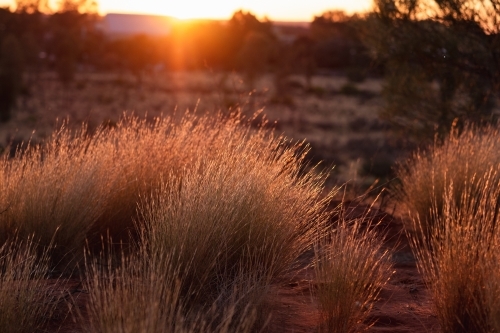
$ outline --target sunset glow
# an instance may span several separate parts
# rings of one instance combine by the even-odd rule
[[[169,16],[181,19],[206,18],[209,19],[228,19],[237,10],[241,9],[252,12],[260,18],[267,17],[272,20],[285,21],[311,21],[315,15],[319,15],[328,10],[333,10],[340,9],[350,13],[369,10],[372,4],[372,0],[314,0],[304,1],[274,0],[194,0],[168,1],[162,2],[155,0],[97,0],[101,14],[112,13],[129,13],[163,15]],[[14,0],[0,0],[0,7],[14,6]]]

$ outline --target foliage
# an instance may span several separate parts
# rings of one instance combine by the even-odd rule
[[[323,193],[324,174],[317,174],[315,170],[306,171],[304,161],[307,150],[302,144],[293,144],[262,129],[255,131],[249,126],[242,126],[242,115],[203,117],[187,114],[182,119],[158,118],[151,123],[135,117],[126,117],[112,127],[104,125],[92,134],[84,127],[76,133],[63,129],[56,132],[44,145],[31,147],[9,159],[5,157],[0,164],[0,228],[3,242],[18,237],[21,242],[34,238],[37,242],[32,249],[45,255],[44,265],[61,270],[68,275],[76,264],[81,264],[83,251],[87,247],[87,286],[91,294],[88,311],[91,316],[89,331],[106,332],[161,332],[180,329],[223,332],[239,327],[245,330],[264,323],[267,316],[262,309],[264,293],[271,283],[293,268],[299,256],[312,246],[315,236],[322,233],[328,219],[327,204],[331,197]],[[103,238],[106,242],[103,257],[95,256],[102,248]]]
[[[253,332],[256,324],[256,316],[252,304],[247,302],[239,304],[244,301],[237,296],[241,291],[242,285],[234,285],[232,299],[225,304],[219,304],[215,302],[205,309],[194,307],[189,307],[182,295],[180,286],[184,280],[173,263],[174,255],[163,252],[150,255],[142,246],[136,254],[123,257],[117,266],[109,256],[102,256],[98,259],[92,260],[86,265],[87,279],[85,284],[89,291],[89,301],[86,308],[89,317],[80,315],[85,332],[108,333],[123,333],[127,332],[148,333],[202,333]]]
[[[303,74],[306,79],[306,90],[310,90],[312,87],[312,76],[316,73],[317,66],[314,54],[315,43],[313,39],[307,36],[301,36],[295,40],[292,46],[292,56],[293,66],[295,70]]]
[[[500,62],[497,57],[500,47],[497,21],[500,16],[500,7],[496,5],[496,1],[465,1],[453,0],[449,1],[379,0],[376,4],[375,12],[368,18],[365,32],[366,40],[378,59],[385,64],[387,80],[384,91],[386,105],[381,114],[404,132],[419,140],[432,140],[436,132],[442,137],[446,135],[453,121],[457,118],[460,122],[471,121],[477,123],[494,120],[495,116],[492,111],[494,93],[498,90],[500,81],[499,70]]]
[[[340,69],[359,68],[363,68],[367,69],[370,62],[366,46],[362,42],[359,27],[362,18],[355,14],[350,16],[341,11],[329,11],[315,17],[310,26],[310,35],[316,44],[314,48],[314,56],[316,64],[322,68]]]
[[[255,82],[259,75],[262,75],[267,69],[272,51],[271,40],[263,34],[259,33],[251,33],[246,36],[238,57],[239,61],[239,65],[246,79],[250,91],[255,87]]]
[[[95,146],[89,147],[90,140],[86,136],[85,131],[75,134],[63,129],[52,136],[44,146],[31,147],[25,152],[18,151],[13,159],[4,156],[0,162],[0,206],[3,211],[0,215],[0,235],[3,239],[17,235],[22,240],[34,235],[43,248],[54,242],[55,247],[50,250],[52,267],[70,270],[82,257],[85,240],[98,217],[102,214],[106,191],[105,182],[107,178],[105,166],[111,161],[104,156],[97,156]]]
[[[227,230],[232,230],[231,224],[240,232],[249,232],[263,242],[252,252],[248,244],[228,243],[229,248],[241,248],[236,256],[244,256],[240,251],[250,251],[246,255],[256,256],[264,267],[274,272],[282,271],[307,244],[308,234],[321,214],[320,190],[323,177],[300,173],[304,153],[300,144],[284,148],[284,140],[274,138],[262,130],[253,133],[249,128],[240,127],[241,116],[209,118],[186,115],[178,124],[170,118],[159,118],[152,124],[134,117],[123,118],[114,128],[101,127],[91,136],[85,128],[76,134],[64,129],[56,132],[46,144],[20,152],[12,159],[3,158],[0,165],[0,207],[5,210],[0,216],[2,236],[17,233],[24,238],[34,233],[42,244],[48,244],[54,238],[56,248],[51,251],[53,265],[63,266],[70,262],[79,263],[86,238],[93,249],[100,246],[100,236],[109,232],[114,240],[128,242],[137,220],[142,216],[149,223],[172,223],[173,230],[177,230],[175,223],[195,223],[192,227],[207,228],[227,225]],[[275,251],[271,242],[266,240],[266,232],[273,236],[274,242],[287,251],[285,256],[275,263],[264,261],[265,253]],[[141,198],[152,199],[151,204],[144,203],[137,212]],[[251,237],[242,233],[237,240],[253,241]],[[210,235],[204,229],[196,234]],[[223,240],[213,239],[213,243],[222,244]],[[235,266],[229,261],[226,269]],[[155,207],[158,200],[164,204]],[[188,211],[183,212],[182,208],[191,207]],[[206,187],[198,188],[201,182]],[[182,185],[182,191],[175,190]]]

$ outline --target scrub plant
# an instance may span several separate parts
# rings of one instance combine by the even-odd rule
[[[195,333],[210,332],[215,333],[238,332],[253,332],[256,320],[256,313],[250,303],[240,304],[241,300],[236,298],[240,290],[235,290],[232,300],[223,304],[214,301],[209,307],[194,306],[192,302],[187,302],[182,292],[183,277],[174,265],[173,254],[155,253],[152,257],[143,246],[138,252],[122,256],[118,264],[105,255],[98,260],[94,259],[87,263],[87,274],[86,287],[89,291],[89,301],[87,305],[88,316],[84,324],[84,331],[99,333],[121,333],[126,332],[149,333]]]
[[[47,246],[54,236],[54,247],[51,251],[52,265],[69,270],[82,261],[85,243],[98,252],[101,246],[101,235],[109,234],[115,241],[121,241],[125,244],[138,237],[134,224],[139,218],[137,207],[143,198],[148,198],[160,188],[160,178],[167,184],[162,195],[181,195],[178,200],[184,200],[188,193],[175,194],[169,186],[183,185],[183,178],[195,183],[194,177],[202,177],[212,196],[224,195],[225,205],[234,204],[241,211],[230,217],[243,219],[242,228],[248,228],[251,215],[263,225],[273,222],[258,232],[270,232],[273,224],[279,229],[285,225],[283,221],[291,217],[289,228],[297,228],[305,232],[303,239],[307,238],[313,225],[319,221],[324,204],[319,203],[324,175],[302,174],[306,149],[302,144],[291,144],[267,131],[250,129],[241,115],[235,114],[228,116],[199,116],[187,114],[177,120],[165,116],[151,121],[132,116],[125,116],[114,128],[102,127],[91,133],[84,127],[79,131],[73,132],[64,128],[58,131],[43,145],[33,146],[25,152],[19,152],[12,160],[5,156],[0,163],[0,229],[5,237],[17,232],[22,239],[34,233],[40,244]],[[299,241],[287,256],[293,257],[306,244]],[[221,184],[226,181],[225,177],[232,181],[226,188]],[[252,227],[252,235],[258,230]],[[287,259],[279,264],[290,263]],[[234,190],[232,199],[228,194]],[[291,236],[286,232],[283,237]]]
[[[73,133],[63,128],[55,133],[44,146],[32,146],[25,152],[18,151],[13,159],[3,158],[0,162],[0,206],[3,211],[0,215],[0,236],[5,239],[15,234],[22,240],[26,240],[32,235],[42,248],[46,248],[51,244],[55,244],[50,250],[51,266],[71,270],[78,258],[82,258],[85,240],[89,231],[103,210],[103,203],[107,194],[102,186],[108,176],[104,167],[109,161],[109,157],[99,156],[88,150],[91,142],[87,137],[84,130]]]
[[[152,252],[172,252],[188,286],[204,289],[201,294],[205,297],[211,293],[219,296],[222,281],[231,281],[238,275],[259,276],[262,284],[266,285],[292,267],[296,258],[312,245],[315,234],[324,228],[326,220],[326,201],[321,198],[321,177],[310,173],[299,177],[300,163],[292,150],[269,147],[263,150],[261,139],[252,142],[242,136],[239,146],[225,148],[221,145],[219,153],[214,158],[206,157],[195,164],[192,170],[186,170],[180,177],[171,176],[139,206],[141,221],[150,234],[149,247]]]

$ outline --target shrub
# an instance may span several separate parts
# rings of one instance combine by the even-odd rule
[[[138,240],[140,236],[135,223],[149,229],[155,237],[150,244],[179,252],[181,263],[197,262],[190,272],[193,282],[205,276],[203,269],[209,272],[208,285],[217,296],[225,277],[236,276],[241,272],[259,272],[263,280],[275,278],[291,265],[294,259],[312,243],[312,234],[318,232],[325,220],[326,199],[321,199],[323,175],[305,171],[304,159],[308,149],[299,144],[291,144],[262,129],[254,131],[248,126],[242,126],[243,118],[235,113],[231,117],[186,115],[176,122],[170,118],[160,118],[151,123],[136,117],[125,117],[112,127],[103,125],[93,134],[84,129],[75,133],[62,129],[43,145],[33,147],[11,159],[3,158],[0,169],[0,207],[5,210],[0,216],[0,226],[4,236],[18,232],[22,239],[33,233],[42,246],[49,244],[54,236],[55,248],[51,250],[52,263],[62,268],[69,262],[80,263],[87,240],[91,251],[100,251],[102,235],[108,233],[113,240],[126,246],[132,240]]]
[[[352,96],[350,95],[358,95],[360,92],[359,88],[353,83],[349,82],[341,86],[340,90],[339,91],[340,94]]]
[[[0,49],[0,122],[5,122],[11,119],[11,112],[15,105],[17,98],[21,92],[23,75],[23,56],[21,47],[17,38],[13,35],[9,35],[3,39]]]
[[[177,134],[165,141],[171,149],[168,155],[163,155],[163,149],[158,149],[152,135],[166,135],[159,131],[139,136],[140,140],[152,140],[146,153],[151,157],[141,169],[133,164],[143,165],[144,159],[131,160],[131,170],[139,179],[147,181],[136,184],[138,190],[125,192],[118,197],[131,202],[140,198],[133,232],[137,238],[137,244],[116,269],[109,260],[103,273],[97,263],[89,266],[89,290],[93,290],[89,312],[93,315],[91,331],[112,332],[161,332],[182,329],[219,332],[247,330],[265,322],[262,312],[263,300],[267,287],[293,266],[298,256],[311,247],[316,235],[324,230],[327,217],[326,208],[329,197],[322,199],[324,175],[304,171],[303,160],[306,152],[301,145],[290,145],[261,131],[253,132],[247,127],[239,126],[240,118],[234,117],[222,121],[219,117],[213,124],[210,118],[190,118],[198,124],[183,122],[179,126],[170,128]],[[134,149],[133,140],[127,139],[129,149]],[[119,181],[127,180],[122,172]],[[165,158],[157,159],[155,152]],[[162,165],[149,164],[162,161]],[[195,326],[186,326],[189,321]]]
[[[317,291],[321,316],[320,332],[359,332],[361,325],[368,317],[375,301],[381,289],[388,281],[392,274],[391,253],[383,247],[381,235],[373,230],[374,224],[364,218],[352,221],[348,221],[342,216],[335,230],[330,232],[316,244],[315,255],[315,267]]]

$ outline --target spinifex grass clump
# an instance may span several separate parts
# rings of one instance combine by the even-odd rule
[[[413,157],[401,164],[397,174],[403,185],[401,196],[413,216],[419,219],[424,232],[431,228],[435,218],[442,216],[444,208],[444,197],[451,195],[450,199],[459,204],[465,185],[480,192],[481,187],[473,182],[479,181],[479,176],[486,174],[491,168],[500,166],[500,130],[494,127],[478,128],[468,126],[460,132],[455,128],[442,145],[436,145],[428,150],[415,153]],[[453,184],[453,192],[448,194],[451,184]]]
[[[321,318],[319,332],[340,332],[347,333],[360,331],[365,320],[369,317],[373,304],[382,288],[389,280],[392,274],[391,253],[383,247],[382,235],[374,230],[375,224],[368,219],[362,219],[350,221],[341,218],[336,229],[331,231],[315,245],[315,266],[317,293]]]
[[[133,117],[125,117],[113,128],[101,128],[92,134],[84,129],[75,133],[68,130],[57,131],[44,145],[34,147],[12,159],[3,158],[0,167],[0,226],[3,235],[18,233],[22,239],[33,233],[41,245],[46,245],[54,238],[55,247],[51,253],[53,265],[65,268],[69,262],[80,263],[87,239],[89,247],[100,249],[100,236],[107,233],[116,241],[129,242],[129,235],[137,237],[133,222],[138,220],[137,207],[142,198],[157,200],[153,195],[171,195],[187,202],[181,205],[197,205],[188,201],[189,193],[175,191],[171,186],[179,186],[183,189],[200,177],[200,182],[206,182],[204,191],[222,202],[211,201],[212,210],[224,205],[223,213],[234,210],[228,217],[245,219],[238,232],[247,227],[249,234],[271,232],[270,225],[265,230],[249,227],[250,214],[264,223],[275,224],[278,230],[288,219],[290,228],[308,228],[319,220],[315,216],[322,208],[320,203],[311,205],[312,201],[318,200],[323,177],[310,174],[299,177],[304,155],[300,144],[285,150],[287,143],[262,130],[253,131],[243,125],[241,115],[202,117],[187,114],[179,122],[168,118],[159,118],[151,122]],[[142,211],[143,215],[160,219],[165,208],[161,207],[159,213]],[[297,242],[296,248],[303,248],[304,244]],[[197,207],[203,210],[208,204]],[[305,231],[304,240],[310,234]],[[237,248],[241,252],[249,249]],[[288,256],[297,254],[292,251]]]
[[[133,160],[129,165],[142,165],[142,169],[130,168],[137,171],[150,170],[146,174],[152,182],[145,185],[148,191],[124,192],[119,196],[128,200],[140,196],[134,232],[139,250],[125,257],[121,267],[102,272],[91,264],[89,288],[94,290],[89,309],[97,331],[108,332],[108,329],[96,327],[124,327],[111,332],[145,331],[166,332],[165,327],[183,328],[183,320],[199,323],[202,331],[224,332],[228,330],[239,331],[244,327],[252,329],[267,287],[291,268],[300,254],[312,245],[315,236],[323,231],[327,217],[326,204],[329,198],[322,198],[324,176],[304,171],[303,159],[305,152],[300,145],[291,145],[262,131],[254,132],[240,125],[241,118],[234,117],[227,119],[194,118],[168,129],[172,136],[167,143],[169,153],[163,155],[164,165],[150,165],[151,161],[162,162],[153,155],[162,156],[162,150],[153,145],[148,145],[143,156],[152,155],[147,165],[142,159]],[[133,321],[126,318],[142,318],[149,315],[147,322]],[[194,332],[201,329],[193,326]]]
[[[89,301],[87,305],[88,316],[83,323],[85,331],[96,333],[208,333],[253,332],[256,321],[255,306],[242,297],[242,292],[251,290],[241,290],[239,285],[233,284],[234,289],[230,299],[225,299],[224,303],[216,301],[204,307],[188,302],[181,289],[184,282],[184,277],[175,265],[177,261],[172,254],[143,252],[147,249],[142,245],[138,252],[123,256],[118,266],[107,257],[102,257],[100,261],[94,260],[87,265],[87,274],[86,287],[89,291]]]
[[[413,229],[417,230],[417,234],[412,237],[412,246],[417,257],[419,266],[433,295],[433,299],[440,324],[443,332],[491,332],[492,324],[490,318],[497,319],[490,315],[500,313],[500,307],[492,301],[500,297],[500,280],[492,278],[497,276],[498,260],[491,252],[497,252],[499,233],[498,229],[500,209],[499,203],[500,193],[499,170],[492,170],[484,175],[473,177],[462,190],[460,201],[456,202],[452,183],[445,194],[442,210],[435,213],[432,229],[424,233],[423,228],[427,224],[421,224],[419,219],[413,219]]]
[[[52,264],[66,267],[76,257],[81,257],[84,243],[88,232],[103,211],[107,195],[105,186],[108,175],[106,168],[112,156],[99,156],[92,148],[92,140],[86,136],[84,130],[74,134],[67,130],[63,129],[53,134],[45,146],[36,146],[23,153],[18,152],[14,159],[3,158],[0,162],[0,227],[2,240],[15,234],[21,239],[26,239],[32,235],[38,244],[45,248],[54,240],[54,246],[51,250]]]
[[[421,270],[432,293],[442,332],[490,332],[495,325],[494,317],[500,312],[499,305],[500,280],[492,278],[498,270],[498,257],[494,255],[499,239],[498,222],[500,210],[500,156],[498,148],[500,141],[498,129],[491,127],[482,129],[466,128],[462,134],[452,133],[442,146],[436,146],[425,153],[419,153],[405,163],[406,169],[399,170],[405,195],[404,199],[410,209],[411,222],[406,226]]]
[[[315,234],[321,230],[325,222],[324,203],[320,198],[322,177],[309,174],[298,176],[301,164],[293,149],[280,148],[279,142],[270,142],[264,145],[261,137],[250,137],[244,131],[233,133],[232,139],[240,143],[213,142],[218,154],[206,156],[177,176],[173,175],[167,176],[158,190],[145,199],[139,210],[142,222],[148,230],[150,251],[173,253],[184,278],[190,288],[202,288],[204,297],[210,292],[218,295],[223,284],[242,274],[258,276],[264,285],[290,268],[295,259],[311,244]]]
[[[12,333],[28,333],[37,332],[45,327],[62,298],[62,294],[49,286],[46,281],[49,270],[49,258],[46,250],[40,255],[31,239],[20,241],[14,238],[5,243],[0,249],[0,331]]]
[[[486,279],[486,287],[485,291],[487,308],[489,309],[489,322],[493,332],[500,332],[500,252],[495,250],[490,250],[485,258],[486,264],[483,268],[483,275]],[[492,249],[500,249],[500,237],[496,237]]]

